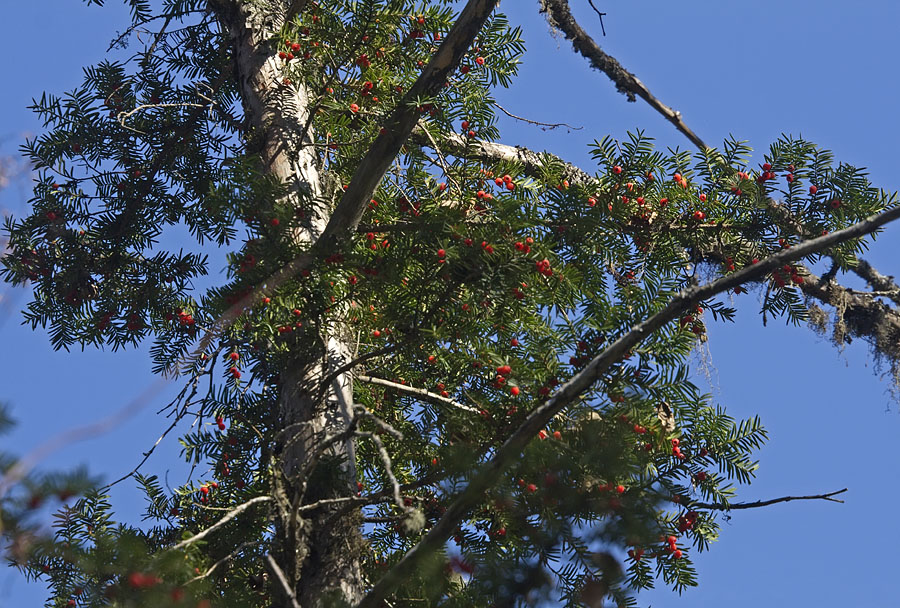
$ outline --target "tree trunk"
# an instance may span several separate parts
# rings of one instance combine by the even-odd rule
[[[349,375],[342,374],[323,392],[321,384],[329,372],[349,360],[352,352],[340,329],[331,327],[319,334],[280,371],[278,467],[283,474],[278,487],[282,504],[273,554],[286,576],[303,608],[328,605],[338,599],[355,604],[362,598],[364,587],[360,562],[363,544],[358,510],[336,517],[334,509],[323,508],[300,517],[291,507],[355,492],[355,466],[352,440],[334,443],[321,464],[310,461],[318,441],[346,430],[352,419],[352,392]],[[286,14],[291,0],[273,0],[266,2],[230,4],[215,2],[216,11],[232,40],[236,78],[250,129],[248,140],[259,149],[263,170],[288,186],[291,203],[305,207],[305,224],[286,237],[299,242],[312,242],[323,232],[331,211],[328,176],[322,174],[320,160],[312,145],[312,132],[300,133],[309,118],[309,91],[302,82],[284,86],[278,56],[269,42]],[[343,466],[335,466],[335,459],[343,460]]]

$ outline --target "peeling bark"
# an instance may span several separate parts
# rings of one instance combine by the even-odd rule
[[[320,398],[323,379],[350,359],[351,349],[338,328],[327,328],[312,347],[296,354],[280,373],[279,400],[279,489],[283,503],[274,554],[278,558],[301,606],[314,607],[333,600],[355,603],[362,595],[364,586],[360,562],[363,543],[356,511],[337,517],[333,511],[323,508],[303,518],[291,511],[306,501],[348,495],[355,482],[354,453],[352,440],[336,444],[325,457],[344,461],[341,467],[309,462],[316,444],[324,438],[347,430],[351,420],[352,389],[349,375],[341,374],[324,393],[324,399]],[[235,76],[250,129],[249,138],[259,151],[262,170],[287,186],[290,203],[306,208],[305,224],[287,236],[296,243],[313,243],[323,232],[331,214],[327,176],[322,173],[320,160],[311,143],[312,132],[300,132],[309,119],[309,92],[303,84],[285,86],[277,56],[269,42],[283,17],[298,4],[284,0],[274,2],[223,6],[218,12],[233,42]],[[300,472],[311,472],[315,484],[298,478]],[[327,482],[322,480],[325,473],[332,477]]]

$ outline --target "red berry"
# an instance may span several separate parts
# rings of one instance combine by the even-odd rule
[[[613,167],[613,172],[617,175],[622,173],[622,168],[619,166],[617,165]]]
[[[815,195],[818,189],[817,188],[815,185],[811,185],[809,188],[809,192],[811,195]]]
[[[626,490],[625,486],[620,484],[616,486],[615,491],[619,494],[623,494],[625,491]]]
[[[281,221],[277,218],[272,218],[270,221],[270,225],[274,227],[275,227],[279,226],[280,222]]]
[[[372,336],[376,338],[379,338],[381,335],[381,331],[376,329],[372,332]]]
[[[239,355],[237,352],[233,352],[229,354],[229,358],[233,361],[237,361],[239,359]]]
[[[233,367],[228,370],[235,379],[240,379],[241,375],[241,374],[240,370],[235,367]]]
[[[538,487],[534,484],[528,484],[525,489],[530,493],[532,493],[536,492],[537,488]]]
[[[467,131],[469,128],[470,124],[467,120],[463,120],[461,123],[461,126],[462,130]]]
[[[557,430],[553,432],[553,438],[558,440],[561,439],[561,432]]]
[[[510,389],[510,393],[514,396],[518,396],[520,393],[520,388],[516,386],[512,386]]]
[[[484,58],[479,56],[475,60],[476,63],[481,66],[484,65],[485,61]]]
[[[349,107],[350,111],[353,113],[354,113],[358,112],[360,108],[359,107],[356,103],[351,103]]]
[[[437,256],[440,258],[444,258],[446,254],[446,251],[443,249],[439,249],[437,252]]]

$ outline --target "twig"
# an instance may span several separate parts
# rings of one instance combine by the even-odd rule
[[[178,543],[170,548],[173,550],[179,550],[189,545],[201,540],[216,530],[220,528],[255,504],[259,504],[265,502],[269,502],[274,499],[270,496],[257,496],[230,510],[227,514],[214,524],[193,536]]]
[[[216,562],[205,571],[189,580],[185,583],[186,585],[208,577],[220,566],[235,558],[239,552],[247,547],[256,543],[252,541],[247,541],[241,544],[230,553]]]
[[[587,0],[592,8],[598,15],[601,26],[602,33],[605,38],[606,35],[605,28],[603,22],[603,18],[607,13],[599,11],[594,4],[592,0]]]
[[[757,508],[784,502],[788,502],[796,500],[824,500],[844,504],[843,500],[832,498],[834,496],[849,491],[845,488],[843,489],[823,494],[806,496],[786,496],[767,500],[763,500],[752,502],[727,504],[719,503],[707,503],[691,502],[691,506],[701,508],[726,511],[733,510]]]
[[[395,504],[404,512],[409,512],[411,509],[405,505],[401,494],[399,482],[393,472],[390,456],[385,448],[383,443],[378,435],[366,432],[368,433],[359,433],[359,436],[367,438],[373,441],[376,446],[387,476],[390,482],[392,490],[392,494]]]
[[[566,127],[573,130],[580,130],[584,128],[570,125],[567,123],[546,123],[530,119],[516,115],[510,112],[494,100],[493,105],[503,112],[503,113],[512,118],[526,123],[551,129],[562,127]]]
[[[477,409],[463,404],[426,390],[396,383],[381,378],[365,375],[358,375],[354,378],[362,382],[384,386],[411,395],[421,397],[429,401],[436,402],[474,413],[478,413]]]
[[[292,608],[301,608],[295,593],[291,588],[284,573],[275,561],[271,554],[266,554],[266,560],[268,565],[279,582],[285,594],[291,602]]]
[[[662,310],[641,322],[612,343],[546,401],[531,412],[522,423],[494,453],[494,457],[472,476],[467,486],[450,505],[445,513],[419,543],[415,546],[377,582],[356,608],[374,608],[413,572],[417,570],[421,562],[439,550],[467,514],[499,480],[505,470],[516,461],[527,444],[562,410],[587,392],[609,369],[646,338],[677,318],[683,310],[744,283],[761,277],[784,264],[827,249],[842,242],[873,232],[885,224],[900,217],[900,205],[883,212],[845,229],[801,243],[789,249],[783,250],[755,264],[701,286],[696,286],[680,291]]]

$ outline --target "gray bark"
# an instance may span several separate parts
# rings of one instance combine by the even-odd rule
[[[357,512],[337,517],[331,509],[321,509],[301,518],[291,507],[317,499],[348,495],[355,482],[353,440],[335,443],[326,456],[344,460],[344,467],[329,465],[316,469],[310,458],[319,440],[346,430],[352,419],[352,387],[347,373],[333,381],[320,400],[322,381],[330,372],[348,361],[352,351],[339,328],[328,328],[281,370],[279,386],[279,481],[277,485],[282,505],[278,525],[278,544],[273,551],[303,608],[315,607],[337,599],[356,604],[363,595],[364,586],[360,562],[362,543]],[[313,243],[323,232],[332,211],[327,177],[322,173],[320,160],[311,143],[312,133],[300,133],[309,118],[309,92],[303,83],[284,85],[280,60],[269,42],[291,4],[289,0],[274,0],[266,2],[232,4],[216,3],[217,13],[232,39],[235,73],[250,130],[249,139],[259,150],[263,170],[288,186],[291,204],[306,208],[305,224],[286,237],[300,243]],[[315,485],[299,477],[312,469]]]

